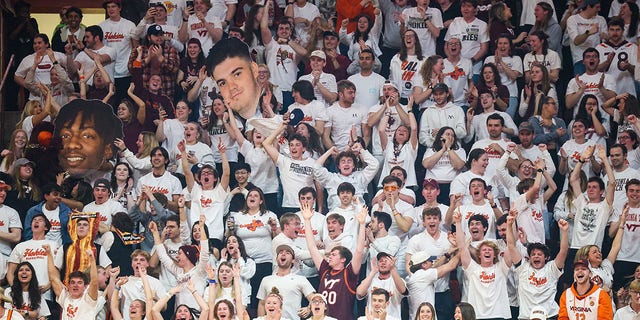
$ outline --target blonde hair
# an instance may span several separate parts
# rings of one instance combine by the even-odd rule
[[[485,240],[478,245],[478,251],[481,247],[485,246],[489,247],[493,249],[494,253],[493,263],[495,264],[499,262],[500,252],[500,250],[497,244],[492,241],[488,240]]]
[[[21,129],[23,123],[25,119],[26,118],[32,115],[34,109],[38,106],[42,107],[41,101],[37,100],[30,100],[25,104],[20,120],[16,125],[16,129]]]
[[[142,149],[138,150],[138,154],[136,156],[139,158],[143,158],[149,156],[151,152],[151,150],[159,145],[154,133],[148,131],[144,131],[140,133],[142,135],[143,145]]]

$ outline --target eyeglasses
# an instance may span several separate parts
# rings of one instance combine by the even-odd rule
[[[392,185],[388,186],[384,186],[384,191],[396,191],[398,190],[398,186]]]
[[[618,140],[622,141],[620,140],[626,140],[630,139],[630,136],[619,136],[618,139]]]
[[[315,299],[310,303],[315,304],[324,304],[324,301],[319,299]]]

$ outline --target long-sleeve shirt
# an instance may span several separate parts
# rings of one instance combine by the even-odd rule
[[[467,135],[464,111],[458,106],[450,102],[443,107],[438,107],[436,106],[425,109],[421,118],[419,133],[419,142],[427,147],[431,147],[434,141],[435,135],[432,135],[432,129],[438,130],[443,127],[446,126],[453,128],[458,139],[462,139]]]

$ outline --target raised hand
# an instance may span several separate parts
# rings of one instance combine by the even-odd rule
[[[559,219],[557,223],[560,230],[563,231],[568,231],[569,227],[569,223],[565,220],[563,219]]]
[[[303,217],[304,220],[306,221],[311,219],[313,215],[313,210],[311,206],[311,204],[305,203],[303,204],[301,204],[301,213]]]

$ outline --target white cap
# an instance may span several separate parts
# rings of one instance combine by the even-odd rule
[[[547,318],[547,316],[546,309],[541,306],[537,306],[531,309],[529,320],[546,320]]]
[[[326,54],[321,50],[316,50],[311,53],[310,57],[316,57],[320,58],[324,60],[326,60]]]

